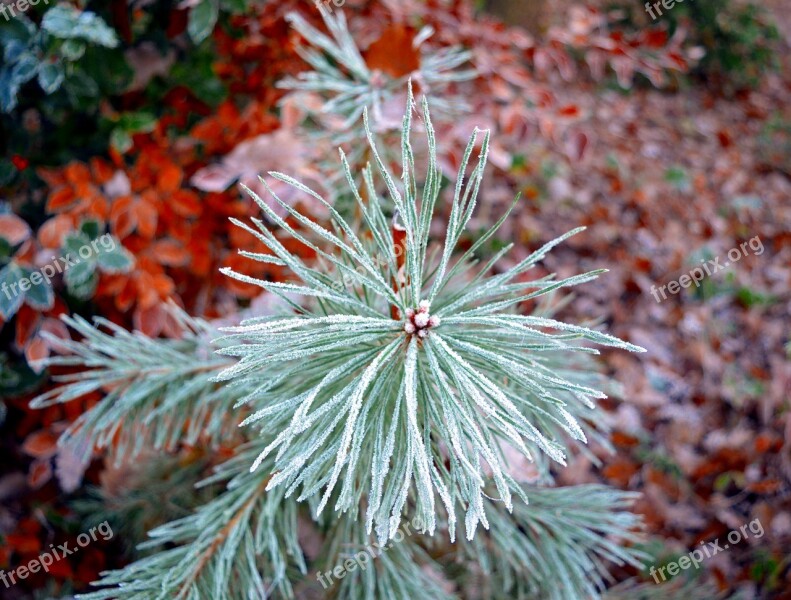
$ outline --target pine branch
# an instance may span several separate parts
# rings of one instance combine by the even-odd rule
[[[565,434],[584,443],[586,436],[577,417],[606,395],[553,370],[562,354],[592,351],[583,341],[637,352],[643,349],[604,333],[538,316],[514,315],[516,304],[595,279],[603,270],[558,280],[551,276],[532,282],[521,277],[577,229],[551,242],[500,274],[486,275],[492,263],[477,272],[468,254],[454,262],[455,250],[473,214],[486,160],[489,133],[475,131],[460,166],[443,249],[436,260],[429,259],[429,227],[440,188],[433,128],[425,99],[422,111],[428,139],[429,165],[422,192],[418,192],[410,137],[413,101],[410,89],[402,136],[402,173],[398,184],[380,157],[365,113],[364,120],[372,153],[391,202],[405,229],[405,251],[403,268],[394,254],[389,225],[368,169],[364,173],[369,201],[360,198],[342,152],[341,159],[366,227],[357,233],[324,198],[290,177],[277,173],[269,174],[324,203],[330,214],[333,232],[296,211],[266,187],[300,229],[291,226],[254,193],[249,191],[270,222],[315,251],[331,268],[325,272],[305,264],[282,245],[264,222],[253,218],[254,228],[244,225],[294,274],[294,281],[273,283],[226,270],[226,274],[276,294],[293,293],[306,298],[295,314],[283,319],[259,318],[228,329],[221,353],[239,359],[217,379],[243,381],[266,372],[278,372],[278,382],[251,401],[256,411],[247,423],[266,418],[265,435],[273,432],[271,420],[289,422],[252,465],[253,471],[274,452],[273,475],[267,489],[283,486],[288,496],[299,491],[298,500],[321,496],[319,515],[337,490],[334,510],[354,510],[367,494],[366,524],[382,541],[395,534],[411,490],[415,491],[415,510],[430,534],[436,530],[437,496],[447,515],[451,539],[455,538],[455,497],[464,505],[466,536],[471,539],[479,522],[486,526],[483,463],[490,468],[499,498],[511,510],[513,493],[524,496],[500,457],[500,443],[508,442],[530,458],[536,449],[557,463],[565,464]],[[464,178],[476,147],[479,158],[468,179]],[[323,246],[310,240],[311,232]]]
[[[532,488],[526,491],[531,501],[529,505],[517,504],[511,514],[502,509],[492,512],[489,531],[461,545],[460,552],[465,558],[465,567],[450,570],[466,600],[510,600],[516,598],[551,600],[600,597],[609,577],[604,566],[609,563],[639,567],[646,556],[632,546],[639,540],[635,532],[640,525],[640,518],[628,510],[637,495],[597,485],[583,485],[551,489]]]
[[[365,108],[370,110],[377,125],[384,120],[384,108],[388,101],[402,93],[410,77],[419,81],[424,92],[431,95],[436,108],[449,117],[466,108],[462,98],[448,98],[447,87],[449,83],[471,80],[477,74],[473,69],[459,70],[472,57],[472,53],[459,47],[437,48],[421,53],[418,70],[400,77],[392,77],[368,67],[349,30],[343,11],[338,9],[334,14],[327,11],[320,11],[330,35],[326,35],[311,25],[297,12],[288,13],[287,19],[308,45],[296,47],[297,52],[313,69],[299,73],[297,77],[287,77],[277,85],[288,90],[317,94],[324,102],[320,112],[315,114],[307,102],[304,107],[319,118],[331,115],[344,121],[340,126],[341,135],[333,137],[336,145],[355,139],[357,132],[354,128],[359,121]],[[415,43],[420,44],[431,36],[433,30],[427,26],[415,36]]]
[[[116,464],[146,449],[172,450],[182,443],[194,445],[201,441],[216,444],[238,438],[237,421],[229,416],[238,402],[257,387],[252,381],[236,386],[221,386],[212,379],[230,363],[212,353],[221,347],[211,341],[219,334],[212,326],[171,306],[171,312],[184,330],[180,340],[152,339],[138,332],[131,333],[102,318],[95,318],[95,327],[80,317],[64,317],[64,321],[81,337],[80,341],[62,340],[45,333],[50,343],[65,354],[43,360],[43,366],[78,368],[73,372],[53,378],[62,385],[34,399],[30,405],[37,408],[70,401],[95,391],[106,393],[104,399],[82,415],[62,436],[59,443],[85,449],[111,449],[116,457]]]
[[[628,580],[609,589],[604,596],[605,600],[725,600],[728,593],[717,589],[716,585],[711,582],[703,582],[700,577],[693,577],[689,578],[681,576],[662,583],[658,585],[653,581],[642,582],[635,578]]]
[[[281,492],[264,493],[267,477],[260,474],[250,474],[247,469],[251,453],[242,451],[239,455],[224,465],[208,482],[229,480],[226,490],[216,498],[198,509],[194,514],[159,527],[149,533],[152,539],[140,547],[168,545],[175,547],[136,561],[123,569],[104,573],[99,585],[105,589],[78,596],[84,600],[206,600],[239,600],[251,598],[294,597],[291,581],[295,576],[292,570],[305,575],[307,569],[297,538],[298,505],[292,500],[284,500]]]
[[[98,522],[107,521],[111,524],[116,538],[124,547],[127,555],[137,557],[136,546],[146,540],[149,531],[162,524],[191,514],[195,508],[208,502],[217,495],[219,486],[196,486],[210,471],[213,456],[198,449],[173,454],[147,452],[124,461],[120,467],[113,467],[107,464],[101,478],[101,485],[88,487],[85,493],[69,504],[81,517],[86,529]],[[147,545],[146,550],[147,555],[160,551],[164,548]]]
[[[381,545],[368,535],[360,522],[343,514],[333,524],[327,533],[327,542],[322,550],[322,558],[316,578],[325,588],[324,597],[340,600],[369,600],[376,598],[408,599],[429,597],[438,600],[453,600],[458,597],[443,589],[441,582],[441,566],[433,560],[421,545],[421,536],[415,528],[408,524],[404,525],[395,541]],[[339,566],[343,567],[341,573],[345,575],[340,580],[331,572]]]

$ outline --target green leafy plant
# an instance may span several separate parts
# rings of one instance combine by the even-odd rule
[[[510,244],[480,265],[478,252],[506,220],[508,212],[462,253],[457,248],[475,210],[489,146],[489,133],[476,129],[462,157],[443,244],[435,247],[429,234],[443,184],[436,158],[436,141],[426,100],[421,108],[430,158],[421,186],[414,165],[411,138],[413,100],[410,88],[401,141],[402,173],[397,180],[382,160],[364,112],[365,133],[386,195],[378,193],[373,167],[365,167],[359,191],[343,151],[340,162],[364,224],[357,230],[320,196],[286,174],[269,174],[324,204],[331,218],[329,229],[297,211],[264,186],[287,214],[287,221],[250,190],[266,218],[236,223],[261,241],[271,253],[241,253],[249,258],[288,268],[294,277],[286,282],[263,281],[227,269],[228,276],[257,285],[282,302],[279,313],[253,316],[215,336],[213,326],[175,312],[186,333],[181,340],[153,340],[99,320],[100,331],[81,319],[66,320],[84,339],[79,343],[48,338],[67,353],[43,362],[75,370],[58,378],[64,383],[33,402],[40,407],[102,389],[112,391],[67,432],[62,440],[133,455],[144,447],[169,449],[183,441],[217,443],[240,421],[245,441],[208,482],[226,482],[226,489],[191,515],[154,529],[151,542],[168,548],[106,575],[90,599],[291,597],[313,584],[307,569],[331,569],[369,542],[394,548],[376,557],[376,568],[351,572],[331,593],[339,598],[476,598],[468,583],[472,571],[487,577],[496,597],[563,598],[597,597],[605,584],[605,561],[638,566],[641,553],[631,548],[640,519],[628,511],[633,495],[597,486],[547,490],[536,487],[516,468],[506,449],[535,462],[539,480],[552,481],[552,465],[565,465],[570,445],[583,449],[588,437],[604,439],[594,402],[607,396],[593,385],[606,382],[587,361],[596,351],[589,343],[639,352],[644,350],[600,331],[554,320],[542,309],[528,316],[515,311],[524,302],[547,299],[554,291],[594,280],[602,270],[559,279],[553,275],[530,279],[528,274],[552,248],[580,230],[555,239],[507,269],[496,270]],[[307,527],[324,540],[321,556],[308,559],[298,537]],[[318,260],[310,265],[285,246],[282,233],[314,251]],[[405,518],[417,520],[419,533],[398,541]],[[463,515],[463,535],[456,541],[457,515]],[[403,254],[393,239],[401,233],[404,237]]]
[[[776,43],[780,38],[778,29],[772,22],[769,12],[758,3],[723,0],[716,2],[676,2],[671,9],[662,11],[654,23],[646,16],[642,3],[627,3],[619,0],[609,4],[621,22],[632,28],[641,29],[651,25],[666,24],[671,34],[681,27],[687,32],[689,42],[702,48],[704,52],[692,72],[716,88],[726,92],[734,92],[741,88],[757,86],[764,73],[777,68]]]
[[[759,83],[763,73],[777,66],[773,43],[780,39],[779,33],[765,9],[754,3],[741,4],[732,2],[716,3],[694,2],[682,5],[692,23],[692,27],[707,53],[698,65],[699,72],[723,85],[735,87],[754,87]]]
[[[83,91],[78,87],[86,85],[85,78],[76,63],[85,53],[88,46],[114,48],[120,43],[115,33],[97,14],[87,11],[83,12],[66,5],[57,5],[47,11],[38,27],[24,15],[20,15],[0,28],[0,42],[2,46],[4,63],[0,70],[0,110],[7,113],[16,107],[21,87],[35,77],[42,90],[48,95],[56,91],[68,80],[68,93],[81,95]]]
[[[9,319],[20,309],[23,304],[27,304],[37,310],[46,310],[52,307],[54,297],[51,287],[47,285],[28,285],[27,290],[18,285],[24,279],[30,280],[33,271],[29,266],[21,264],[14,260],[10,260],[0,271],[0,287],[4,292],[0,299],[0,313],[5,319]]]
[[[782,115],[778,114],[764,124],[757,139],[758,144],[757,149],[762,169],[775,170],[791,177],[791,120]]]
[[[88,221],[82,224],[80,230],[69,234],[65,237],[63,246],[61,250],[63,256],[73,255],[77,262],[68,268],[64,273],[64,279],[68,292],[79,299],[87,299],[92,297],[99,279],[99,271],[111,274],[127,272],[134,266],[134,257],[117,239],[107,234],[103,234],[101,238],[101,244],[96,244],[99,239],[99,224],[94,221]],[[91,251],[84,257],[81,250],[86,248]],[[111,242],[111,247],[107,249],[105,241]]]

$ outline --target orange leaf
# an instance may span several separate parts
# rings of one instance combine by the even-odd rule
[[[747,487],[751,492],[764,495],[767,494],[775,494],[781,489],[782,485],[780,481],[776,479],[768,479],[763,481],[750,483]]]
[[[114,296],[116,308],[121,311],[125,312],[131,308],[135,301],[136,297],[136,285],[133,281],[129,280],[124,288]]]
[[[126,274],[118,274],[112,275],[106,274],[100,279],[97,290],[97,297],[114,297],[121,293],[125,287],[129,279]]]
[[[175,192],[180,186],[183,174],[180,168],[171,163],[168,163],[163,166],[159,172],[157,180],[157,188],[163,192],[168,193]]]
[[[47,211],[51,213],[54,212],[58,212],[67,208],[74,203],[77,199],[70,187],[64,186],[50,194],[47,203]]]
[[[626,486],[632,477],[637,473],[638,469],[637,465],[630,461],[625,459],[620,460],[616,460],[607,465],[603,470],[603,474],[611,481],[616,484],[622,486]]]
[[[415,34],[414,30],[399,24],[394,24],[387,28],[376,42],[372,43],[364,54],[365,62],[371,70],[378,69],[395,78],[400,78],[420,68],[420,54],[412,45]]]
[[[153,250],[154,254],[161,264],[169,266],[183,266],[189,262],[190,256],[183,246],[177,242],[169,239],[164,239],[155,243]]]
[[[217,108],[217,119],[222,126],[228,129],[234,129],[238,127],[239,123],[239,113],[237,108],[231,100],[226,100]]]
[[[156,206],[146,201],[138,201],[133,208],[137,221],[137,231],[144,237],[149,238],[153,238],[156,232],[158,217],[158,212]]]
[[[85,211],[86,216],[92,217],[102,222],[106,221],[109,211],[109,205],[107,199],[102,195],[98,193],[92,193],[88,195]]]
[[[39,242],[44,248],[55,249],[61,248],[66,234],[74,230],[74,221],[69,215],[61,214],[53,217],[48,220],[38,229],[37,236]]]
[[[39,168],[36,172],[39,178],[40,178],[46,183],[49,188],[59,187],[66,182],[61,169]]]
[[[48,459],[55,455],[57,451],[57,441],[58,437],[49,430],[42,430],[31,433],[26,438],[22,446],[22,450],[29,455],[39,459]]]
[[[131,196],[120,196],[114,200],[110,212],[110,218],[113,219],[117,218],[119,215],[130,210],[132,206],[135,201]]]
[[[71,338],[69,331],[64,322],[56,318],[46,317],[43,322],[40,329],[43,333],[45,331],[50,334],[63,340],[70,340]]]
[[[25,356],[29,366],[34,372],[39,373],[43,370],[44,366],[36,364],[36,361],[46,358],[49,354],[49,348],[46,342],[40,337],[36,337],[25,347]]]
[[[189,190],[180,189],[175,191],[170,198],[170,203],[174,211],[180,215],[185,217],[196,216],[200,215],[202,211],[202,204],[200,198],[196,193]]]
[[[138,310],[151,308],[153,306],[159,301],[159,296],[154,288],[153,282],[153,278],[149,273],[143,272],[139,274],[136,280],[136,285],[138,304]]]
[[[30,464],[27,481],[31,488],[36,489],[40,488],[51,479],[53,472],[51,464],[49,460],[37,460]]]
[[[112,178],[115,170],[110,164],[99,158],[95,157],[90,160],[91,171],[96,182],[100,184],[104,184]]]
[[[0,216],[0,236],[9,242],[10,245],[14,246],[19,244],[26,240],[30,237],[31,232],[30,228],[24,220],[13,214],[4,214]]]
[[[158,274],[153,276],[154,288],[158,293],[160,298],[164,299],[172,295],[175,290],[175,286],[171,278],[164,274]]]
[[[192,256],[192,259],[190,267],[191,272],[197,275],[202,276],[207,275],[211,267],[212,262],[211,255],[207,250],[206,244],[199,240],[193,239],[188,245],[189,251]]]
[[[91,179],[91,174],[88,168],[85,164],[78,162],[72,162],[66,166],[64,171],[66,179],[68,182],[74,185],[90,183]]]
[[[114,201],[110,211],[110,216],[111,228],[114,234],[120,239],[122,239],[129,235],[135,228],[137,224],[136,215],[131,211],[134,204],[134,200],[128,196],[118,198]]]

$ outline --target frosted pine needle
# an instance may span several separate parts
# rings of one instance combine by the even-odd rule
[[[529,458],[542,454],[564,465],[567,440],[586,440],[581,416],[587,419],[594,402],[605,395],[556,369],[560,356],[595,351],[586,342],[638,352],[645,350],[602,332],[541,317],[516,314],[516,305],[561,289],[594,280],[603,270],[557,279],[553,276],[530,280],[523,277],[553,248],[581,228],[552,241],[508,269],[496,273],[495,265],[511,246],[480,267],[475,254],[495,234],[507,214],[460,256],[455,252],[475,209],[489,146],[489,132],[475,130],[461,161],[443,244],[438,252],[430,252],[429,230],[443,181],[436,158],[436,143],[426,100],[421,107],[430,156],[422,181],[415,172],[411,139],[413,101],[411,89],[402,130],[402,174],[396,179],[381,159],[364,113],[365,129],[387,199],[380,198],[370,164],[363,172],[363,189],[358,188],[342,150],[341,163],[365,227],[356,231],[324,198],[287,175],[274,172],[269,174],[326,205],[332,220],[328,228],[297,212],[268,189],[290,218],[284,220],[262,199],[250,192],[267,218],[239,225],[255,236],[293,273],[293,281],[274,283],[227,270],[226,274],[279,295],[305,297],[286,318],[253,319],[228,329],[221,353],[237,357],[238,362],[218,375],[218,380],[277,378],[250,400],[254,414],[245,421],[272,439],[253,464],[253,471],[265,462],[272,468],[268,489],[279,487],[300,500],[320,498],[315,510],[357,511],[364,506],[366,527],[384,540],[394,535],[407,509],[422,520],[430,534],[437,528],[436,500],[443,505],[451,539],[455,536],[456,506],[464,507],[467,536],[471,539],[479,522],[487,527],[484,486],[491,480],[505,508],[512,509],[512,493],[528,500],[509,472],[500,445],[506,442]],[[292,253],[269,228],[273,225],[316,253],[321,270]],[[396,215],[403,225],[404,255],[395,251],[393,222]],[[289,423],[273,432],[271,423]]]

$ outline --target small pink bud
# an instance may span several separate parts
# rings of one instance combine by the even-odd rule
[[[422,339],[424,338],[428,335],[429,331],[426,329],[421,329],[417,331],[417,333],[418,337]]]
[[[427,326],[431,317],[427,314],[429,313],[421,312],[414,316],[414,323],[417,327],[422,328]]]
[[[430,302],[427,300],[421,300],[419,304],[419,312],[424,313],[428,312],[430,308]]]
[[[414,309],[408,308],[405,310],[406,316],[407,319],[411,319],[414,317],[415,313]]]
[[[436,327],[440,325],[441,321],[440,317],[436,316],[437,315],[432,315],[429,320],[429,326],[432,327]]]
[[[415,333],[416,329],[415,325],[411,322],[407,321],[404,326],[404,329],[406,333],[411,334]]]

